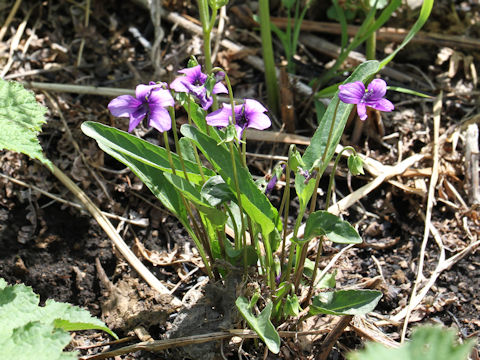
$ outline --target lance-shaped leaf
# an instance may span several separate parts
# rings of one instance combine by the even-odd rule
[[[37,138],[45,121],[44,115],[47,109],[37,102],[34,95],[31,91],[27,91],[22,85],[16,82],[10,82],[0,79],[0,122],[2,125],[2,130],[0,133],[0,150],[5,149],[25,154],[32,158],[38,159],[43,163],[51,167],[50,161],[44,156],[39,142]]]
[[[236,301],[236,305],[240,313],[251,327],[265,343],[270,351],[275,354],[279,353],[280,349],[280,336],[271,322],[270,318],[273,306],[273,302],[268,302],[262,312],[257,316],[253,315],[248,299],[244,297],[239,297]]]
[[[362,315],[374,310],[374,309],[383,295],[380,291],[370,290],[340,290],[336,291],[321,293],[313,298],[309,313],[312,315],[320,314],[343,315]]]
[[[172,171],[168,157],[168,154],[165,148],[157,146],[121,130],[98,123],[89,121],[82,124],[81,129],[86,135],[95,139],[100,146],[107,147],[119,153],[143,163],[152,168],[155,168],[165,172],[171,173]],[[197,184],[203,181],[198,169],[198,165],[194,162],[186,160],[184,162],[189,180]],[[180,160],[177,154],[171,152],[174,167],[178,170],[182,168]],[[204,167],[202,172],[208,177],[216,175],[211,170]],[[183,176],[183,172],[178,172],[179,176]]]
[[[264,194],[258,188],[248,170],[244,168],[241,162],[237,151],[234,151],[234,158],[240,191],[240,196],[243,209],[260,226],[265,237],[276,227],[274,222],[278,215],[277,211],[272,205]],[[213,139],[196,128],[189,125],[183,125],[180,132],[186,137],[194,141],[198,148],[212,165],[216,171],[220,174],[235,196],[237,196],[235,189],[235,179],[231,155],[225,146],[218,145]]]
[[[346,122],[354,105],[344,103],[338,100],[338,90],[324,114],[314,135],[302,158],[307,170],[311,171],[318,166],[318,170],[322,175],[331,159],[343,133]],[[301,174],[297,173],[295,181],[295,188],[299,198],[301,208],[304,208],[311,197],[314,190],[314,178],[305,185],[305,178]],[[359,81],[363,82],[379,70],[379,61],[368,61],[361,64],[344,83]],[[335,121],[331,140],[325,158],[321,161],[328,141],[332,121]]]
[[[362,240],[357,231],[346,221],[342,220],[337,216],[326,211],[318,211],[313,213],[308,217],[305,228],[304,237],[302,242],[307,242],[315,237],[322,236],[326,236],[331,242],[346,244],[355,244],[362,243]]]

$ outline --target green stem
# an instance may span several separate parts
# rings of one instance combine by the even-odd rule
[[[203,237],[197,222],[191,211],[190,207],[183,195],[180,193],[180,197],[191,221],[197,238],[193,238],[201,256],[206,268],[209,278],[214,279],[214,275],[213,274],[209,263],[205,254],[206,250],[205,238]],[[168,132],[163,132],[165,147],[170,166],[174,175],[176,175],[176,171],[171,154],[168,136]]]
[[[279,92],[276,73],[272,41],[270,21],[270,17],[269,0],[259,0],[259,17],[260,29],[262,44],[262,51],[265,69],[265,79],[266,83],[268,104],[271,111],[275,114],[279,114]]]
[[[197,0],[198,4],[200,20],[202,24],[203,36],[203,41],[204,41],[203,45],[205,60],[205,69],[208,75],[210,74],[212,69],[211,52],[211,23],[209,11],[208,0]]]
[[[319,262],[320,256],[322,252],[323,239],[323,235],[319,240],[316,257],[315,260],[314,268],[311,280],[310,281],[310,285],[306,300],[306,304],[309,304],[313,293],[314,285],[315,280],[318,269]]]
[[[173,107],[169,107],[169,111],[172,122],[172,127],[174,138],[175,148],[179,158],[184,175],[186,180],[189,181],[185,165],[180,146],[179,145],[177,129],[176,125],[175,112]]]
[[[347,150],[352,151],[355,156],[357,154],[354,148],[350,146],[346,146],[348,147],[343,148],[341,152],[338,154],[331,172],[329,182],[326,200],[325,210],[328,210],[331,198],[331,194],[333,190],[335,173],[336,173],[336,169],[343,153],[343,152]]]
[[[333,136],[333,131],[335,127],[337,112],[340,101],[337,98],[337,101],[332,119],[328,137],[327,142],[320,162],[320,166],[324,169],[318,169],[315,186],[315,190],[312,197],[310,205],[310,213],[314,212],[316,205],[316,201],[318,192],[318,188],[320,180],[326,167],[325,163],[331,144]]]
[[[191,142],[196,163],[203,182],[204,183],[206,182],[206,178],[203,171],[203,167],[199,157],[198,150],[195,144],[191,141]],[[191,112],[191,105],[190,107],[191,101],[191,96],[189,93],[188,98],[188,109],[187,116],[188,122],[191,126],[192,125]]]
[[[241,198],[241,192],[240,190],[236,164],[234,154],[233,142],[231,140],[229,143],[229,148],[231,157],[234,179],[234,183],[236,192],[240,215],[241,225],[241,231],[242,231],[241,235],[243,240],[242,243],[245,248],[246,248],[246,241],[245,226],[243,216],[243,208]],[[247,264],[245,260],[244,263],[245,273],[247,270]]]
[[[375,60],[376,58],[376,32],[374,31],[370,33],[366,41],[366,59],[369,60]],[[375,18],[372,18],[371,23],[372,25],[375,21]]]
[[[288,225],[288,221],[290,202],[290,167],[287,161],[285,170],[286,172],[286,183],[281,205],[280,208],[279,217],[282,212],[283,203],[285,207],[283,221],[283,230],[282,245],[280,265],[282,267],[285,260],[285,253],[286,241]]]

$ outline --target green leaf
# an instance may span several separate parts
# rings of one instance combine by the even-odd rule
[[[322,175],[331,159],[343,133],[346,122],[353,108],[353,104],[345,104],[338,99],[338,91],[328,107],[311,141],[311,143],[307,148],[302,159],[306,165],[306,169],[312,170],[313,165],[318,165],[320,174]],[[313,193],[315,181],[313,179],[307,184],[304,183],[305,179],[301,174],[297,173],[295,180],[295,188],[300,201],[301,208],[306,206]],[[344,83],[359,81],[363,82],[379,70],[379,63],[376,61],[367,61],[359,66],[353,73]],[[324,160],[321,164],[319,162],[323,155],[326,147],[332,122],[335,121],[331,142]],[[338,102],[338,107],[336,111],[336,119],[333,118]]]
[[[157,146],[128,133],[99,123],[89,121],[82,124],[81,129],[88,136],[94,138],[102,149],[106,146],[119,154],[125,155],[127,157],[143,163],[151,168],[155,168],[167,173],[171,173],[172,171],[168,157],[168,153],[165,148]],[[184,162],[189,180],[197,184],[202,183],[202,179],[198,169],[198,165],[195,162],[184,160]],[[171,152],[173,163],[176,169],[182,168],[178,154]],[[210,169],[203,168],[204,175],[208,177],[215,175]],[[183,176],[183,172],[178,172],[179,176]]]
[[[285,312],[287,315],[294,316],[298,316],[300,312],[301,308],[297,297],[296,294],[290,295],[290,294],[286,296],[285,303]]]
[[[228,240],[225,244],[225,251],[228,259],[231,264],[235,266],[238,266],[243,264],[244,249],[235,249],[231,243]],[[255,246],[251,245],[247,245],[246,249],[247,253],[247,265],[250,266],[256,264],[258,260],[257,252],[256,251]]]
[[[33,92],[26,90],[20,83],[14,82],[10,82],[0,79],[0,121],[2,125],[2,130],[0,133],[0,150],[5,149],[25,154],[40,161],[51,168],[52,166],[51,162],[44,156],[39,142],[37,136],[41,132],[41,128],[45,121],[44,115],[47,109],[36,101]]]
[[[387,86],[387,90],[390,90],[411,95],[417,96],[419,97],[432,99],[434,98],[433,96],[422,93],[419,92],[414,90],[401,87],[391,86]]]
[[[220,175],[212,177],[206,181],[201,190],[201,195],[211,204],[215,206],[223,203],[228,201],[235,200],[235,197],[231,190]]]
[[[369,290],[340,290],[336,291],[321,293],[313,298],[309,313],[312,315],[320,314],[343,315],[362,315],[367,313],[373,311],[382,296],[381,291]]]
[[[320,280],[316,286],[317,288],[322,289],[331,289],[335,288],[336,284],[336,280],[337,270],[335,270],[331,273],[328,273],[323,276]]]
[[[236,305],[240,313],[250,326],[264,342],[272,353],[278,354],[280,350],[280,337],[270,320],[273,304],[272,302],[268,302],[262,312],[257,317],[250,311],[248,298],[240,297],[236,301]]]
[[[189,139],[183,137],[179,139],[179,144],[181,152],[182,155],[184,159],[192,162],[196,162],[195,157],[194,151],[195,151],[191,142]]]
[[[238,152],[234,151],[234,156],[240,191],[240,196],[243,209],[260,226],[265,237],[275,229],[275,220],[278,216],[278,212],[272,205],[264,194],[258,188],[253,180],[251,175],[247,169],[243,167]],[[234,174],[230,152],[225,146],[217,145],[216,141],[193,126],[187,125],[181,126],[181,133],[186,137],[194,141],[198,148],[221,176],[232,191],[233,194],[237,195],[235,188]]]
[[[0,339],[0,358],[12,360],[70,360],[77,359],[78,352],[63,352],[63,349],[70,343],[70,336],[67,332],[54,328],[53,324],[45,324],[37,321],[27,323],[14,329],[10,337]]]
[[[346,221],[341,220],[339,217],[326,211],[318,211],[310,214],[306,222],[304,237],[302,242],[307,242],[315,237],[322,236],[326,236],[331,242],[346,244],[357,244],[363,242],[357,231]]]
[[[133,172],[150,190],[161,202],[165,207],[181,221],[183,225],[189,229],[187,212],[177,191],[166,179],[163,172],[157,168],[138,160],[137,158],[120,152],[115,149],[109,147],[102,142],[99,143],[100,148],[105,152],[130,168]]]
[[[365,349],[360,351],[347,354],[347,360],[382,360],[386,359],[393,360],[467,360],[470,353],[475,344],[474,340],[467,341],[460,345],[456,339],[455,329],[448,330],[437,326],[423,326],[415,329],[411,337],[411,341],[403,343],[400,348],[388,348],[378,343],[368,343]]]
[[[164,173],[164,177],[187,199],[193,202],[200,212],[206,215],[213,225],[220,226],[224,225],[226,221],[226,217],[224,213],[211,204],[201,196],[200,189],[198,189],[187,180],[176,175],[167,173]]]
[[[94,329],[102,330],[117,338],[115,334],[100,320],[91,316],[88,311],[66,303],[60,303],[53,300],[48,300],[43,308],[39,306],[39,296],[34,293],[31,288],[21,284],[10,286],[2,279],[0,279],[0,359],[69,359],[77,357],[67,353],[62,353],[62,349],[69,343],[70,337],[67,331]]]

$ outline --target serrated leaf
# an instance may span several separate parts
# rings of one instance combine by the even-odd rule
[[[462,344],[458,344],[454,330],[448,330],[440,327],[426,326],[415,329],[411,337],[411,341],[405,343],[399,348],[387,348],[378,343],[368,343],[365,349],[360,351],[347,354],[347,360],[382,360],[386,359],[393,360],[466,360],[475,344],[474,340],[468,341]]]
[[[370,312],[375,308],[382,296],[381,291],[369,290],[340,290],[336,291],[321,293],[313,298],[309,313],[312,315],[320,314],[343,315],[361,315]]]
[[[251,327],[265,343],[270,351],[275,354],[279,353],[280,349],[280,336],[271,322],[270,318],[273,306],[273,302],[268,302],[262,312],[257,317],[252,313],[250,307],[250,303],[246,297],[239,297],[236,301],[236,305],[240,313]]]
[[[70,336],[67,330],[71,331],[91,329],[96,329],[104,331],[116,338],[118,337],[100,320],[91,316],[88,311],[66,303],[60,303],[53,300],[48,300],[43,308],[39,306],[39,296],[34,293],[31,288],[21,284],[10,286],[2,279],[0,279],[0,359],[19,360],[51,360],[64,360],[77,358],[75,353],[62,353],[63,349],[70,341]]]
[[[10,336],[14,329],[25,325],[34,321],[39,321],[42,323],[55,325],[55,321],[59,320],[62,328],[68,328],[68,330],[85,330],[89,324],[89,329],[99,329],[105,331],[116,338],[116,335],[109,329],[98,319],[92,317],[88,311],[66,303],[60,303],[53,300],[48,300],[43,308],[39,306],[39,297],[33,292],[31,288],[22,284],[18,284],[13,286],[6,286],[0,290],[0,338],[6,338]],[[79,327],[75,327],[75,323],[79,323]]]
[[[68,360],[77,359],[77,352],[63,352],[63,350],[70,342],[70,334],[60,329],[55,329],[53,324],[45,324],[37,321],[35,322],[29,322],[24,325],[14,329],[10,337],[4,338],[0,338],[0,358],[11,360]]]
[[[363,242],[357,231],[346,221],[342,220],[337,216],[326,211],[318,211],[311,214],[307,220],[304,235],[302,242],[307,242],[318,236],[326,236],[331,242],[346,244],[357,244]]]
[[[44,115],[47,109],[37,102],[33,93],[27,90],[20,84],[16,82],[11,82],[0,79],[0,122],[2,125],[2,130],[0,133],[0,150],[5,149],[25,154],[40,161],[51,168],[51,162],[44,156],[39,142],[37,137],[45,120]]]

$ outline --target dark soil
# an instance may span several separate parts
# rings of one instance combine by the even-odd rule
[[[161,340],[172,326],[180,337],[188,334],[175,318],[183,317],[185,310],[173,308],[146,285],[117,252],[106,234],[88,214],[70,206],[56,202],[34,190],[1,177],[0,184],[0,276],[10,283],[24,283],[32,287],[43,302],[51,298],[87,308],[94,315],[102,318],[121,336],[138,335],[138,328],[145,328],[151,337]],[[186,233],[132,173],[100,150],[79,128],[83,121],[94,120],[126,130],[128,120],[112,118],[106,108],[109,98],[71,93],[51,93],[61,110],[56,109],[41,91],[35,90],[38,100],[49,108],[41,139],[45,154],[73,179],[102,210],[128,218],[148,220],[148,226],[142,227],[111,220],[127,243],[159,279],[171,289],[180,284],[172,294],[181,300],[191,288],[206,282],[202,269],[192,273],[200,264],[198,256]],[[19,74],[36,69],[44,69],[53,64],[64,66],[64,70],[27,76],[18,76],[18,80],[131,88],[151,80],[154,71],[148,52],[128,29],[133,26],[150,42],[154,34],[149,14],[133,2],[92,2],[93,12],[89,28],[82,26],[84,10],[67,2],[42,2],[25,0],[0,46],[2,65],[6,61],[12,36],[30,7],[37,6],[40,11],[27,24],[29,30],[38,19],[36,33],[26,54],[20,52],[26,40],[24,35],[9,74]],[[352,250],[337,263],[337,288],[351,287],[379,277],[375,287],[385,294],[371,319],[380,320],[393,316],[406,306],[415,280],[419,253],[423,235],[426,198],[403,190],[389,183],[385,183],[342,215],[356,226],[365,242],[363,246]],[[456,328],[463,339],[477,337],[480,330],[480,282],[480,254],[475,251],[442,273],[422,303],[411,316],[416,323],[437,323]],[[429,152],[433,126],[431,101],[389,91],[389,98],[397,105],[394,113],[382,114],[380,135],[370,123],[356,146],[359,151],[387,165],[416,153]],[[447,77],[449,64],[435,62],[441,49],[433,45],[413,45],[406,48],[391,66],[416,80],[408,85],[392,79],[391,84],[430,93],[444,90],[441,133],[474,114],[478,96],[472,77],[460,67],[456,74]],[[452,187],[466,200],[462,140],[455,149],[449,141],[443,143],[440,180],[432,220],[444,242],[447,258],[459,252],[471,242],[479,237],[478,209],[461,207]],[[45,168],[21,155],[3,151],[0,166],[3,174],[36,186],[69,201],[75,200]],[[193,53],[202,60],[197,38],[165,21],[162,45],[165,72],[159,80],[170,81]],[[263,74],[224,50],[218,55],[223,67],[230,70],[236,97],[254,97],[265,101]],[[477,5],[458,3],[455,22],[450,12],[435,11],[425,29],[446,34],[478,34],[478,15]],[[301,49],[298,69],[303,78],[321,74],[330,58]],[[311,344],[311,352],[307,354],[291,339],[282,350],[282,358],[313,359],[322,341],[318,336]],[[347,179],[347,169],[341,166],[337,179],[338,199],[365,184],[369,177]],[[346,332],[330,355],[331,359],[343,358],[346,350],[361,346],[364,340],[353,332]],[[251,35],[255,31],[227,25],[232,39],[249,47],[257,54],[259,45]],[[289,145],[251,142],[248,151],[272,155],[286,155]],[[162,352],[157,354],[138,352],[121,359],[168,359],[172,356],[196,358],[197,353]],[[132,311],[128,318],[107,308],[115,289],[128,289],[119,297]],[[427,278],[438,263],[439,249],[430,237],[425,266]],[[296,133],[311,137],[316,121],[314,113],[296,121]],[[216,303],[219,329],[236,322],[229,306]],[[251,157],[248,163],[254,174],[265,177],[275,163]],[[164,4],[166,9],[196,17],[195,7],[183,1],[169,1]],[[73,346],[107,341],[105,334],[77,333]],[[404,8],[390,26],[410,28],[415,12]],[[242,347],[243,356],[250,359],[263,358],[263,349],[246,340]],[[155,143],[162,142],[158,133],[143,128],[136,133]],[[82,68],[74,66],[81,38],[86,39]],[[398,340],[402,327],[387,325],[381,329],[392,339]],[[227,358],[237,358],[238,344],[225,342],[224,351]],[[139,243],[159,257],[157,265],[141,254]],[[218,359],[219,344],[209,344],[200,350]],[[324,265],[340,249],[326,245],[323,261]],[[480,55],[478,51],[458,49],[460,56],[472,55],[474,66]],[[412,178],[397,177],[398,182],[419,189]],[[433,164],[428,156],[416,169],[429,169]],[[199,302],[203,309],[212,305],[207,286],[207,297]],[[379,59],[390,44],[379,42]],[[344,144],[351,139],[353,125],[346,129]],[[416,176],[416,180],[428,187],[428,177]],[[420,72],[432,81],[435,88],[429,88]],[[311,20],[325,21],[324,16],[311,16]],[[339,43],[338,36],[328,35],[330,41]],[[72,138],[66,130],[59,111],[65,119]],[[275,7],[272,16],[284,15]],[[297,107],[305,99],[296,97]],[[87,161],[82,160],[74,141]],[[85,355],[97,350],[82,350]],[[272,201],[280,195],[274,191]],[[191,324],[203,321],[199,317]]]

